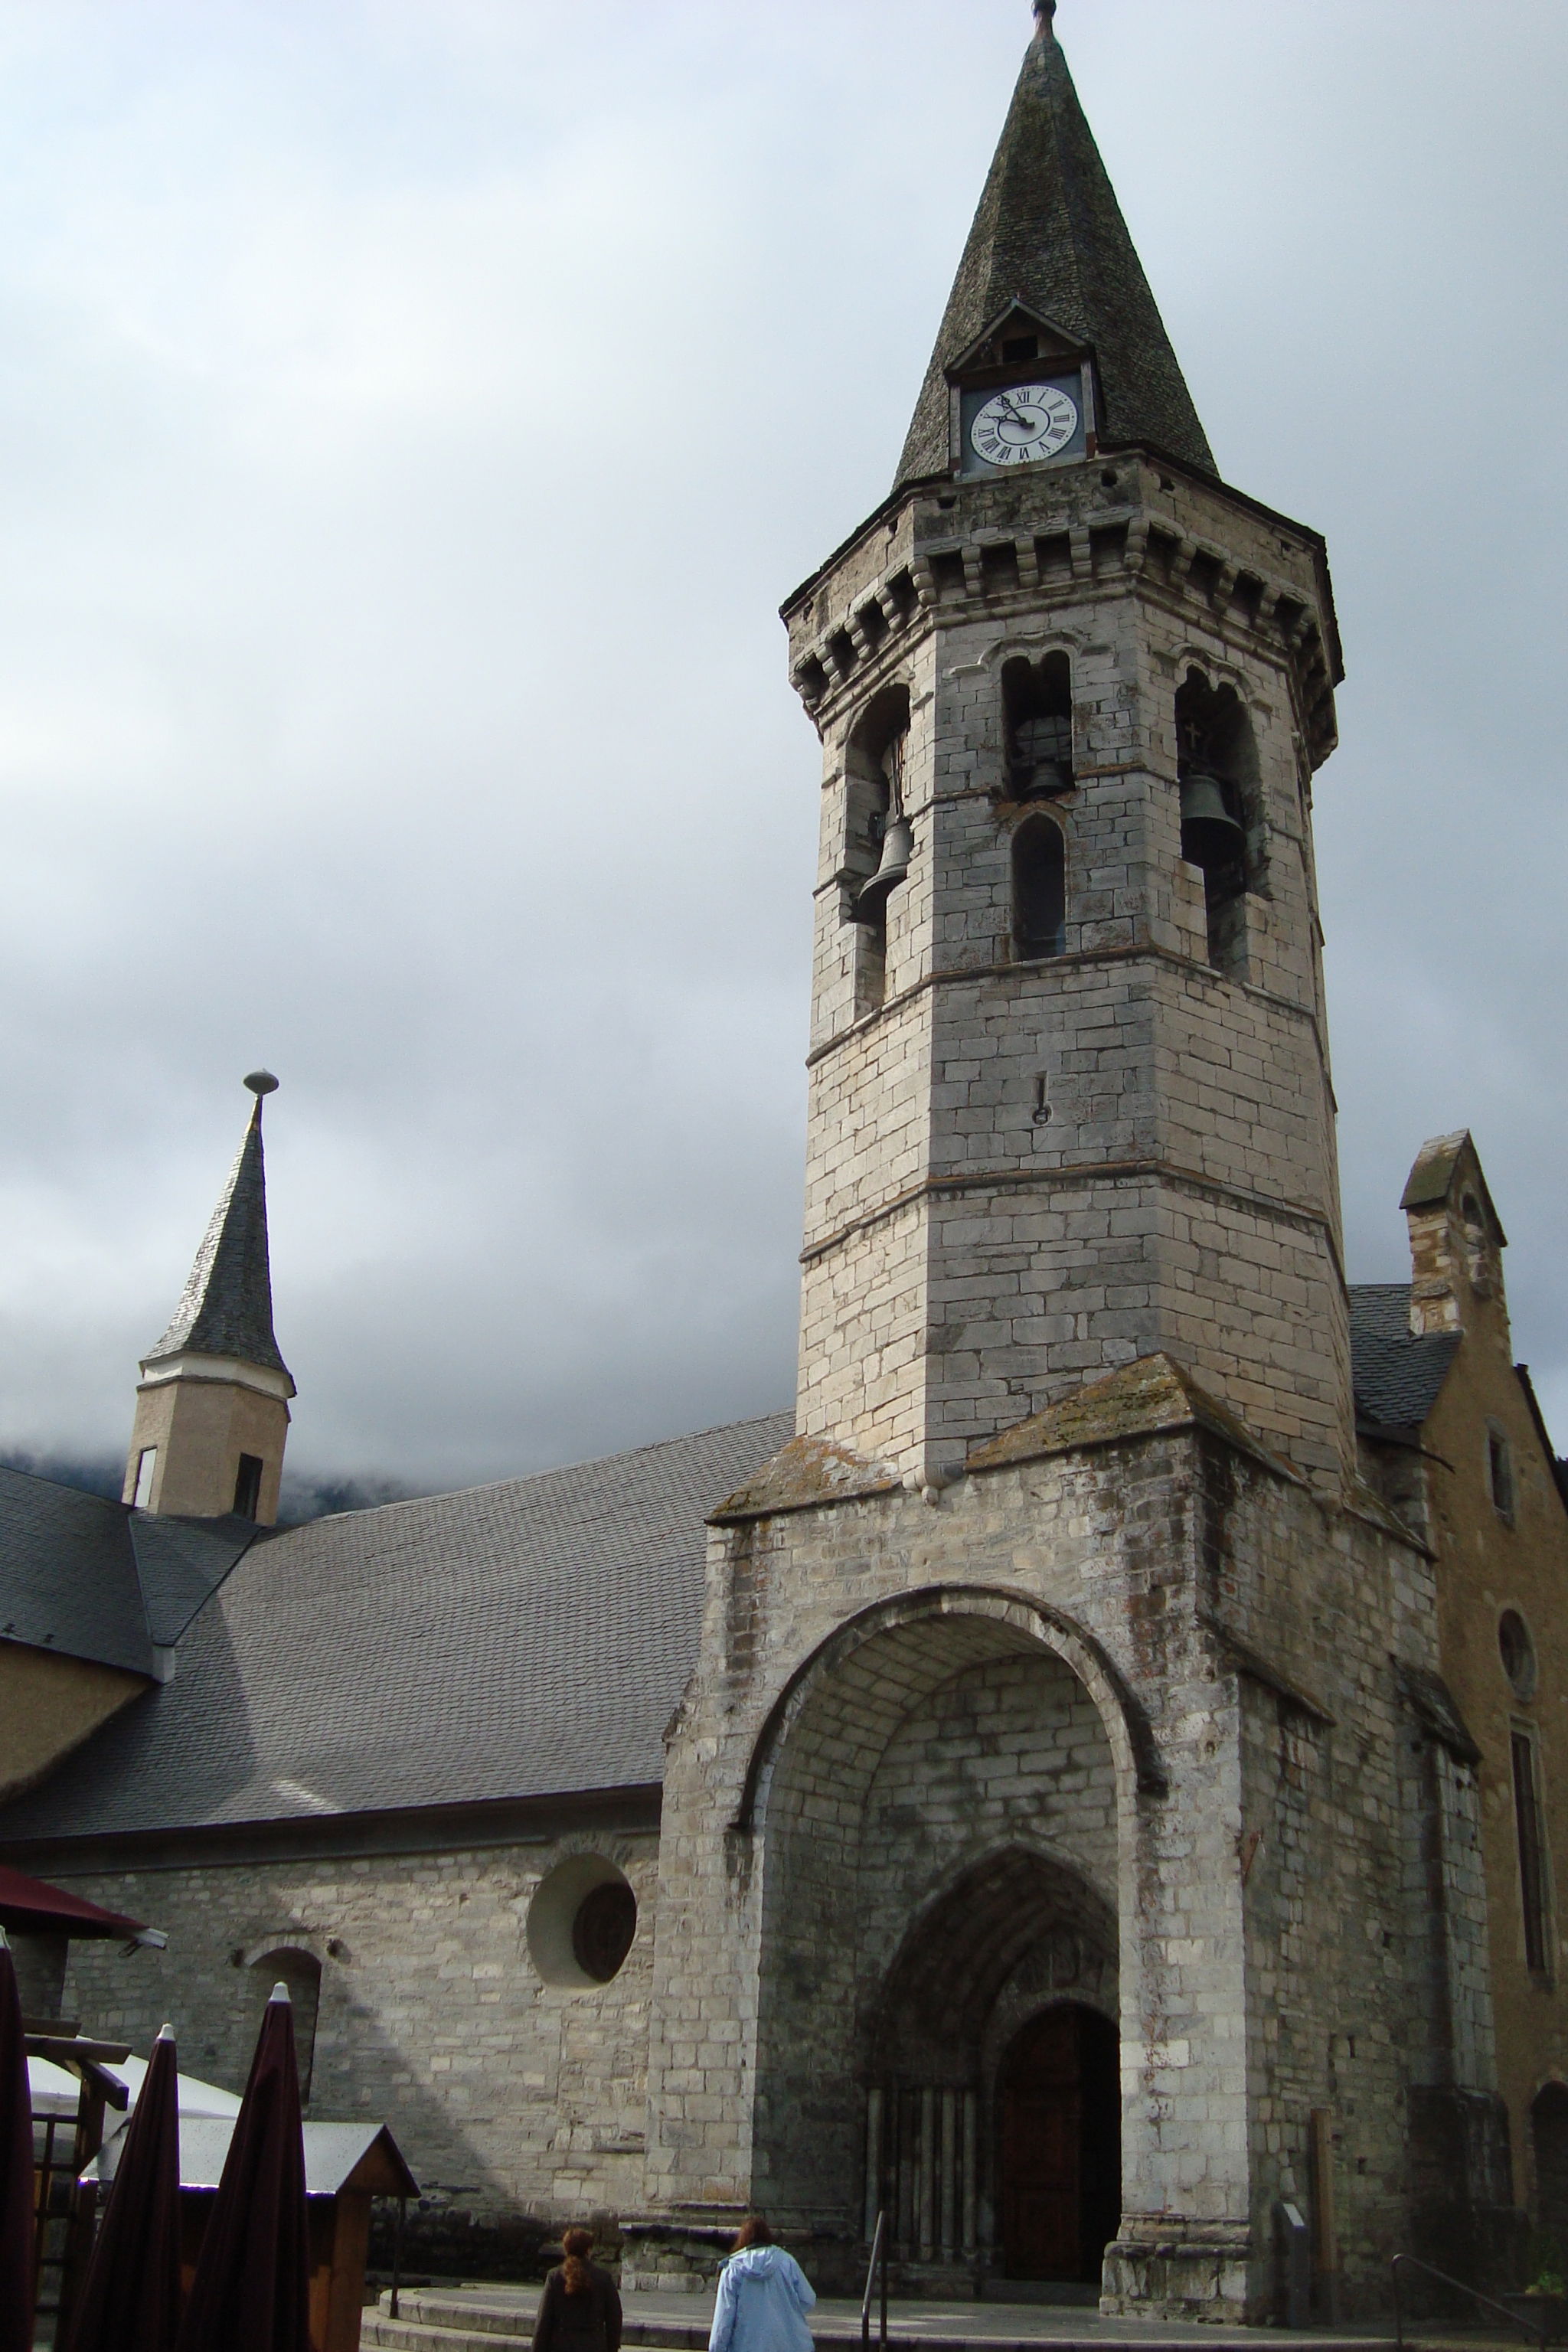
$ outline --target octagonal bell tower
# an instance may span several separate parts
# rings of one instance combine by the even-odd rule
[[[974,1444],[1131,1360],[1163,1350],[1224,1396],[1252,1430],[1316,1484],[1337,1486],[1352,1459],[1348,1336],[1310,819],[1312,772],[1333,748],[1338,641],[1321,538],[1223,484],[1074,90],[1046,5],[1030,45],[888,501],[785,605],[793,678],[825,746],[816,894],[798,1429],[938,1489]]]

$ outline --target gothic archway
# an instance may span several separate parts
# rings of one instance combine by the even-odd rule
[[[836,1635],[780,1700],[758,1755],[749,1807],[763,1885],[752,2193],[786,2227],[859,2238],[875,2218],[884,2135],[904,2134],[899,2195],[925,2200],[903,2220],[904,2258],[990,2268],[997,2260],[991,2107],[995,2064],[1007,2036],[1072,1979],[1113,2021],[1118,2013],[1118,1898],[1127,1824],[1144,1780],[1139,1727],[1089,1640],[1008,1594],[952,1589],[913,1595]]]
[[[1097,2279],[1100,2256],[1121,2217],[1117,1922],[1109,1903],[1079,1872],[1037,1851],[1013,1844],[969,1866],[914,1922],[888,1977],[867,2032],[867,2218],[885,2207],[897,2260],[907,2264],[952,2263],[1022,2278]]]

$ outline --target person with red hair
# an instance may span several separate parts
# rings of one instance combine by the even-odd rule
[[[622,2310],[617,2286],[610,2272],[591,2261],[594,2240],[588,2229],[574,2226],[563,2234],[563,2263],[550,2272],[544,2283],[532,2337],[534,2352],[621,2352]]]

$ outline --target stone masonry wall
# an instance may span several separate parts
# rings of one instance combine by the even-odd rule
[[[66,2009],[95,2033],[123,2038],[143,2055],[165,2018],[175,2026],[183,2071],[242,2090],[268,1987],[248,1963],[278,1947],[303,1950],[321,1961],[321,1993],[309,2116],[333,2121],[373,2117],[390,2126],[425,2193],[425,2237],[465,2249],[457,2268],[514,2258],[541,2234],[520,2227],[634,2208],[640,2202],[648,2007],[657,1879],[657,1838],[575,1834],[555,1842],[473,1851],[271,1862],[237,1853],[233,1863],[58,1878],[58,1883],[159,1925],[169,1936],[168,1951],[121,1958],[114,1945],[74,1944]],[[542,1982],[530,1955],[525,1927],[531,1895],[559,1860],[591,1850],[623,1868],[640,1903],[637,1936],[623,1969],[608,1984],[574,1989]]]

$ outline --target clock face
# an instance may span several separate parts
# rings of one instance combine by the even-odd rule
[[[1036,462],[1055,456],[1073,438],[1079,423],[1078,405],[1066,391],[1053,384],[1037,383],[1013,387],[992,395],[982,404],[970,425],[970,439],[976,455],[990,466],[1002,467]]]

